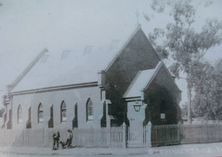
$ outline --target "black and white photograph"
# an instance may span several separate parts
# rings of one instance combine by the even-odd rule
[[[222,0],[0,0],[0,157],[125,157],[222,157]]]

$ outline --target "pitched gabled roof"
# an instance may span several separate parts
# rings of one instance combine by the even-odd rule
[[[160,61],[156,66],[154,69],[143,70],[138,72],[134,79],[131,83],[129,87],[125,93],[123,97],[125,98],[129,98],[142,97],[143,93],[144,90],[149,87],[149,86],[156,76],[160,69],[163,65],[164,64]]]
[[[74,48],[66,50],[59,50],[45,53],[42,57],[23,78],[14,88],[11,92],[15,92],[22,91],[45,88],[50,87],[61,86],[75,84],[85,83],[98,81],[98,73],[102,70],[106,70],[113,61],[123,48],[138,31],[141,30],[141,27],[137,27],[134,31],[127,29],[121,31],[115,34],[122,34],[109,39],[103,38],[108,42],[93,44],[95,45],[88,45],[82,46],[74,45]]]

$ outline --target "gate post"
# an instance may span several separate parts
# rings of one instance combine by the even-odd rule
[[[107,146],[110,147],[111,145],[111,130],[110,119],[108,115],[107,117],[107,129],[106,127],[107,131]]]
[[[180,120],[177,126],[177,138],[179,145],[181,142],[181,135],[180,137],[181,133],[181,123]]]
[[[146,139],[146,145],[149,147],[153,146],[152,145],[152,136],[151,138],[152,130],[152,122],[151,124],[150,120],[145,128],[146,128],[145,132],[146,130],[146,137],[145,135]]]
[[[127,143],[126,139],[127,141],[126,134],[126,125],[124,121],[122,127],[123,125],[123,148],[126,148],[127,147]]]

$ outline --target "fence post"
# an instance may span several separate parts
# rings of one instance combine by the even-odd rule
[[[124,121],[122,127],[123,125],[122,129],[123,127],[123,148],[126,148],[127,147],[126,134],[126,125]]]
[[[110,119],[108,115],[107,118],[107,144],[109,148],[111,145],[111,130]]]
[[[43,144],[46,148],[47,147],[49,142],[48,143],[49,139],[48,132],[49,130],[47,128],[43,128],[43,136],[42,134],[43,140]]]
[[[177,128],[178,126],[177,131],[177,138],[179,145],[181,142],[181,122],[179,120],[178,124]]]
[[[28,146],[25,139],[26,139],[27,133],[26,129],[24,129],[23,132],[23,146]]]
[[[145,135],[146,139],[146,143],[148,147],[151,147],[152,146],[152,142],[151,133],[152,129],[151,131],[152,125],[151,123],[150,120],[145,128],[146,128],[146,137]]]

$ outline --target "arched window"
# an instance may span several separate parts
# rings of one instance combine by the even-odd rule
[[[44,121],[43,114],[43,105],[40,103],[38,107],[38,123],[42,123]]]
[[[65,122],[67,119],[67,112],[66,114],[67,110],[66,105],[64,101],[62,101],[60,109],[60,116],[61,122]]]
[[[19,105],[17,111],[17,123],[22,123],[22,109],[21,105]]]
[[[90,98],[89,97],[86,103],[86,121],[88,121],[93,120],[94,116],[93,118],[93,104]]]

